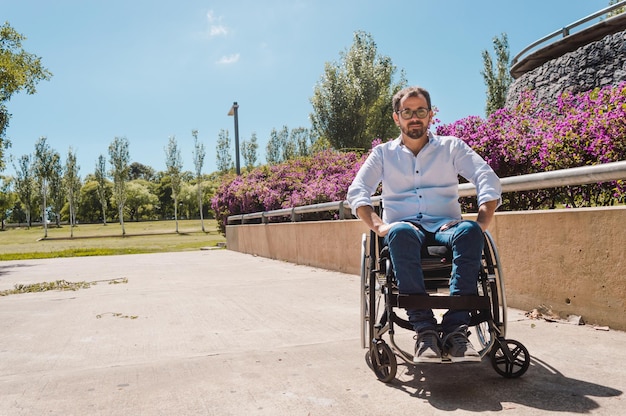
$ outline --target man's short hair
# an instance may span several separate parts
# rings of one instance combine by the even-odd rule
[[[393,97],[392,101],[392,105],[394,113],[400,110],[400,102],[405,96],[412,97],[422,95],[426,99],[429,111],[432,109],[430,96],[429,92],[425,89],[421,87],[417,86],[411,86],[403,89],[397,92]]]

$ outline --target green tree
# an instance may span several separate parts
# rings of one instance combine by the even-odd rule
[[[102,221],[103,225],[106,225],[106,214],[108,205],[109,195],[107,195],[107,178],[106,163],[106,159],[104,155],[99,155],[96,165],[94,176],[97,183],[97,193],[101,211],[102,217]]]
[[[151,183],[142,179],[136,179],[128,182],[126,189],[127,199],[125,206],[131,219],[138,221],[143,217],[148,218],[152,218],[153,208],[158,202],[157,196],[151,192]]]
[[[393,95],[407,83],[402,71],[398,82],[394,82],[395,67],[390,57],[379,54],[375,43],[371,35],[358,30],[354,35],[354,40],[350,49],[340,54],[340,62],[326,63],[323,76],[316,85],[311,100],[313,112],[310,116],[314,133],[319,137],[325,139],[336,149],[356,148],[367,149],[371,147],[371,142],[377,138],[388,138],[397,134],[397,128],[391,116],[391,100]]]
[[[180,149],[179,150],[175,136],[171,136],[165,149],[166,155],[166,163],[167,171],[171,179],[172,197],[174,201],[174,208],[175,230],[177,234],[179,232],[178,225],[178,201],[181,185],[181,181],[182,161]]]
[[[100,192],[99,184],[92,175],[88,175],[83,185],[80,189],[79,197],[80,203],[78,207],[77,217],[81,219],[81,221],[91,223],[101,222],[102,208],[99,192]],[[104,192],[107,198],[111,198],[113,193],[113,187],[111,182],[107,180],[104,185]]]
[[[173,216],[173,208],[171,182],[171,177],[163,172],[159,172],[157,175],[157,184],[156,193],[159,201],[158,205],[160,217],[164,219],[168,219]]]
[[[73,237],[73,229],[76,223],[76,210],[79,199],[81,184],[80,177],[78,173],[80,168],[76,160],[76,154],[70,146],[67,156],[64,174],[64,186],[66,190],[67,200],[69,208],[70,237]]]
[[[197,196],[198,194],[198,188],[197,184],[193,184],[186,182],[182,184],[179,196],[180,213],[183,218],[192,218],[192,212],[195,212],[199,209]]]
[[[303,157],[308,156],[312,154],[312,146],[316,140],[309,129],[302,127],[291,130],[290,135],[290,142],[294,144],[295,148],[296,156]]]
[[[6,22],[0,28],[0,171],[4,170],[4,151],[10,144],[5,138],[5,133],[9,123],[10,115],[5,104],[9,101],[13,94],[23,90],[32,95],[36,92],[36,86],[39,81],[51,79],[52,73],[42,66],[41,58],[27,52],[22,47],[22,43],[27,38],[19,33]]]
[[[249,140],[244,140],[242,143],[242,156],[247,170],[249,171],[253,169],[257,162],[257,156],[258,148],[257,137],[255,132],[253,132]]]
[[[8,217],[10,213],[11,209],[15,204],[15,194],[12,192],[10,192],[10,187],[12,182],[11,178],[6,176],[0,175],[0,217],[1,225],[0,229],[3,230],[5,229],[5,221]]]
[[[23,206],[24,211],[26,215],[26,222],[29,228],[32,224],[31,216],[33,211],[34,202],[35,186],[34,170],[31,155],[22,155],[18,160],[18,166],[13,165],[16,172],[14,184],[17,195]]]
[[[206,155],[204,144],[198,141],[198,130],[192,130],[192,135],[194,138],[194,145],[193,158],[194,162],[197,193],[197,199],[199,212],[200,216],[202,232],[205,232],[203,212],[202,187],[202,168],[204,163],[205,153]]]
[[[130,158],[129,151],[129,141],[124,137],[115,137],[113,142],[110,144],[109,149],[110,162],[112,166],[111,175],[113,179],[113,193],[115,202],[117,206],[119,221],[122,228],[122,235],[126,235],[124,223],[124,208],[126,200],[126,184],[129,178],[129,162]]]
[[[65,190],[63,184],[63,168],[61,164],[61,158],[59,153],[55,151],[53,155],[53,160],[50,181],[50,191],[52,212],[54,216],[56,226],[60,228],[61,211],[65,203]]]
[[[486,115],[488,116],[499,109],[504,108],[509,87],[513,81],[509,71],[510,62],[508,41],[506,33],[502,33],[500,38],[496,37],[493,38],[493,43],[496,60],[495,69],[490,53],[485,49],[482,53],[484,68],[481,72],[487,89],[486,98]]]
[[[154,181],[155,177],[155,171],[152,167],[148,166],[142,164],[137,162],[132,162],[129,167],[129,180],[143,179],[147,181]]]
[[[281,147],[281,138],[277,130],[274,128],[270,133],[270,137],[266,146],[266,160],[267,164],[272,165],[276,165],[282,161],[281,154],[282,156]]]
[[[217,166],[219,172],[225,173],[233,169],[233,161],[231,151],[231,142],[229,137],[228,130],[221,129],[218,136],[216,148],[217,152],[216,162]]]
[[[35,148],[35,166],[34,168],[35,174],[40,185],[42,204],[41,203],[42,212],[41,216],[44,230],[44,238],[48,237],[48,230],[47,199],[49,188],[49,183],[53,175],[56,151],[52,150],[48,143],[46,137],[42,136],[36,143]]]
[[[287,160],[292,159],[295,155],[295,147],[289,140],[289,130],[287,126],[283,126],[283,128],[279,131],[272,129],[266,148],[266,160],[268,164],[275,165]]]
[[[609,18],[620,14],[626,11],[626,6],[622,6],[608,13],[607,14],[607,18]],[[614,5],[618,3],[623,0],[610,0],[608,5],[610,6]]]

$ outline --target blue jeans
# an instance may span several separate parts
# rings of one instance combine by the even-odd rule
[[[477,295],[477,282],[481,265],[481,260],[484,242],[484,238],[482,230],[477,222],[465,220],[443,231],[439,230],[433,233],[407,223],[399,223],[393,226],[385,237],[385,242],[388,246],[399,290],[401,294],[418,295],[427,295],[421,265],[421,246],[426,245],[445,245],[452,251],[452,270],[450,282],[450,295]],[[436,329],[437,322],[431,309],[406,309],[409,320],[416,332]],[[470,315],[468,310],[450,310],[445,313],[441,324],[444,335],[458,330],[461,326],[469,324]]]

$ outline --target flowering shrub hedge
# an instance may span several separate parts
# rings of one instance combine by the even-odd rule
[[[463,139],[489,163],[500,177],[504,177],[626,160],[626,82],[616,86],[593,90],[583,94],[561,96],[554,107],[548,107],[535,101],[531,93],[524,93],[517,107],[511,110],[503,109],[497,111],[485,120],[475,117],[469,117],[437,128],[437,134],[454,135]],[[514,210],[553,207],[559,204],[570,206],[608,205],[624,202],[624,184],[620,181],[612,183],[516,193],[505,196],[504,209]]]
[[[457,136],[465,141],[486,159],[500,177],[504,177],[622,160],[626,160],[626,82],[617,86],[598,89],[579,95],[563,95],[554,106],[544,106],[534,99],[531,93],[524,93],[517,108],[499,110],[485,119],[475,116],[471,116],[453,123],[436,127],[436,134]],[[365,157],[356,154],[325,151],[306,158],[300,158],[273,166],[263,166],[240,176],[226,175],[211,202],[222,231],[229,215],[279,209],[318,203],[344,200],[347,189]],[[624,202],[626,189],[622,180],[613,183],[514,193],[505,195],[503,209],[510,210],[549,208],[559,205],[572,206],[607,205]],[[465,207],[471,206],[471,199],[465,198]],[[381,142],[376,138],[374,145]]]
[[[281,164],[269,166],[262,166],[240,176],[225,176],[212,201],[212,206],[221,229],[224,230],[226,220],[229,215],[273,210],[326,202],[345,200],[347,189],[362,163],[362,157],[353,152],[345,153],[326,150],[309,157],[297,158]],[[317,216],[320,218],[332,218],[328,215]]]

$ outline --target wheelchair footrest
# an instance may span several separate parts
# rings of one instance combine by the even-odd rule
[[[416,295],[390,294],[390,301],[393,306],[402,308],[421,309],[451,309],[474,310],[490,310],[490,301],[489,297],[483,296],[438,296]]]

